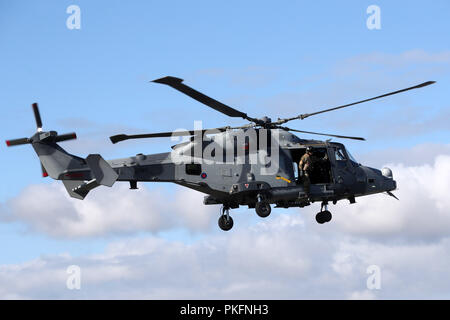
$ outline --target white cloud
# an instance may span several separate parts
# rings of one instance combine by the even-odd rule
[[[363,235],[415,238],[422,240],[450,236],[450,198],[448,194],[450,187],[450,156],[443,155],[435,158],[434,164],[417,166],[391,165],[399,190],[394,191],[400,201],[394,199],[382,194],[359,198],[357,200],[357,204],[351,205],[342,203],[331,209],[334,214],[334,221],[341,230],[347,233]]]
[[[165,240],[152,236],[144,238],[124,240],[110,244],[104,253],[79,257],[72,257],[67,255],[45,256],[23,264],[0,266],[0,298],[15,298],[116,299],[120,298],[145,299],[299,299],[323,298],[334,299],[419,298],[446,297],[450,284],[450,279],[446,276],[450,263],[450,239],[446,238],[434,243],[420,244],[377,243],[356,237],[342,236],[340,232],[318,233],[308,226],[314,222],[307,222],[303,225],[278,223],[282,220],[299,220],[298,216],[283,214],[250,228],[215,235],[191,244]],[[75,264],[81,267],[81,291],[66,289],[67,267]],[[381,272],[381,290],[370,290],[366,288],[367,267],[374,264],[379,265]]]
[[[44,233],[54,237],[68,238],[100,236],[111,234],[118,234],[135,233],[141,231],[157,232],[178,227],[183,227],[193,231],[205,231],[210,227],[212,219],[217,216],[215,207],[202,206],[203,194],[187,189],[176,190],[172,195],[157,188],[150,190],[141,184],[138,190],[129,190],[127,185],[123,183],[117,183],[112,189],[100,187],[92,191],[86,199],[81,201],[69,197],[65,189],[61,183],[55,182],[50,184],[37,185],[29,186],[16,197],[4,204],[0,215],[0,219],[7,221],[19,221],[24,223],[32,230]]]
[[[446,155],[450,156],[450,144],[424,143],[412,147],[406,148],[407,147],[386,148],[379,150],[373,150],[369,152],[360,154],[358,157],[358,161],[362,163],[367,164],[376,168],[380,168],[385,165],[387,160],[391,163],[403,164],[405,166],[419,166],[427,164],[432,165],[437,157],[440,155]]]
[[[213,236],[208,239],[198,241],[191,245],[150,237],[117,242],[110,245],[104,253],[86,257],[74,258],[65,256],[51,257],[41,257],[30,264],[2,266],[0,270],[0,297],[16,295],[20,297],[97,298],[224,298],[266,297],[279,298],[300,294],[304,290],[304,286],[318,270],[327,269],[326,265],[313,264],[312,258],[316,255],[314,248],[329,254],[332,248],[321,245],[318,237],[309,237],[296,223],[286,224],[277,222],[291,218],[283,215],[275,219],[274,224],[267,222],[261,223],[250,231],[246,230]],[[78,292],[70,291],[65,288],[65,277],[61,277],[67,267],[73,264],[80,265],[82,272],[82,289]],[[297,245],[302,242],[304,247]]]

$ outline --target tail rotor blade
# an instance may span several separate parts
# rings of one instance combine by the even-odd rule
[[[69,133],[56,136],[55,141],[55,142],[59,142],[64,141],[76,139],[77,137],[75,132],[71,133]]]
[[[19,139],[8,140],[7,139],[6,144],[8,147],[20,145],[26,144],[30,143],[29,138],[21,138]]]
[[[32,107],[34,114],[38,131],[40,131],[42,128],[42,122],[38,106],[38,104],[33,102]]]

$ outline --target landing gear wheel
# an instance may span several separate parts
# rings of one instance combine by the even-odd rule
[[[323,201],[321,205],[321,210],[316,216],[316,221],[320,224],[326,223],[331,221],[332,217],[332,215],[330,211],[328,211],[328,203],[327,201]]]
[[[257,202],[255,205],[255,210],[258,215],[259,216],[263,218],[267,217],[270,215],[271,211],[271,207],[269,203],[265,202]]]
[[[224,231],[229,231],[233,226],[233,220],[231,216],[227,215],[223,214],[225,215],[221,215],[218,221],[218,224],[221,230],[222,229]]]
[[[330,211],[326,210],[324,211],[320,211],[322,212],[317,213],[316,217],[316,221],[320,224],[323,224],[331,221],[332,217],[332,215]]]

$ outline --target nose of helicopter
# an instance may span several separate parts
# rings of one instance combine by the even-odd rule
[[[386,167],[380,170],[373,168],[368,167],[364,167],[365,172],[367,180],[367,193],[371,194],[376,193],[392,191],[397,188],[397,184],[393,177],[393,173],[391,169]]]
[[[383,190],[384,189],[386,191],[390,191],[395,190],[397,186],[396,182],[393,178],[393,173],[391,169],[387,167],[383,167],[381,171],[381,175],[386,179],[383,180],[384,186]]]

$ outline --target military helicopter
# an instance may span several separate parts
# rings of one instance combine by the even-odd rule
[[[41,118],[37,103],[32,104],[38,132],[31,137],[5,141],[8,146],[31,144],[40,159],[43,175],[62,181],[69,195],[77,199],[84,199],[90,191],[101,185],[110,187],[117,181],[128,181],[131,189],[137,189],[137,182],[170,182],[205,193],[204,205],[222,205],[218,222],[220,228],[226,232],[234,226],[229,211],[242,205],[253,208],[260,217],[270,216],[272,203],[277,208],[304,207],[316,202],[321,202],[321,210],[316,216],[316,221],[321,224],[331,221],[332,216],[327,205],[344,199],[354,204],[357,197],[384,192],[398,200],[392,192],[398,186],[389,167],[380,170],[361,165],[352,156],[342,143],[327,141],[301,139],[291,132],[319,135],[343,139],[366,140],[363,138],[298,130],[283,126],[286,122],[305,119],[313,116],[430,85],[436,82],[429,81],[415,86],[344,105],[274,121],[267,117],[255,118],[211,98],[184,84],[182,79],[169,76],[153,81],[173,88],[217,111],[231,117],[243,118],[251,123],[238,127],[223,127],[211,129],[198,128],[194,130],[131,135],[120,134],[109,137],[112,143],[133,139],[180,136],[191,137],[186,141],[174,145],[171,152],[145,155],[141,153],[131,157],[106,161],[98,154],[91,154],[84,158],[69,154],[57,143],[77,138],[75,133],[59,134],[55,131],[43,131]],[[305,191],[298,163],[308,147],[312,152],[314,163],[310,176],[311,184],[308,195]]]

